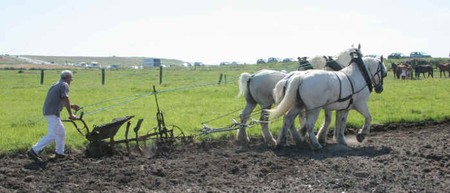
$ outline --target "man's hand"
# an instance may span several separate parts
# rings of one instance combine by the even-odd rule
[[[73,114],[72,113],[69,117],[70,120],[76,120],[78,118]]]
[[[76,111],[77,111],[81,108],[77,105],[71,105],[71,108],[75,110]]]

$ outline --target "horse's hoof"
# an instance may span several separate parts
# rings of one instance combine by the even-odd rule
[[[248,145],[250,141],[249,138],[244,138],[242,139],[237,139],[236,141],[238,145]]]
[[[366,134],[364,134],[360,133],[356,135],[357,141],[361,143],[364,141]]]
[[[326,144],[327,140],[325,139],[323,139],[319,138],[318,141],[320,144]]]
[[[323,148],[322,145],[318,144],[317,145],[313,145],[312,148],[313,151],[317,151],[322,149]]]
[[[272,140],[268,140],[268,145],[275,147],[277,146],[277,141],[274,139],[270,139]]]
[[[289,146],[288,142],[286,141],[277,141],[276,144],[277,149],[279,147],[285,147]]]
[[[275,146],[276,151],[277,150],[281,150],[289,146],[286,144],[284,145],[280,144],[279,144]]]

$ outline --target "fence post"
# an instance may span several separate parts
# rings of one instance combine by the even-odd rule
[[[227,82],[227,76],[228,75],[224,74],[224,83],[226,86]]]
[[[44,82],[44,71],[45,70],[41,69],[40,83],[42,86]]]
[[[105,85],[105,69],[102,69],[102,85]]]
[[[219,77],[218,85],[220,85],[222,81],[223,77],[223,73],[221,73]]]
[[[159,79],[159,84],[161,85],[163,81],[163,68],[164,67],[160,66]]]

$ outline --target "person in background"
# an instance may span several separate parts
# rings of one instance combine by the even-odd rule
[[[406,80],[406,76],[407,72],[406,71],[406,66],[403,65],[401,68],[401,74],[402,80]]]
[[[55,150],[55,154],[54,158],[57,159],[66,157],[64,152],[65,146],[65,129],[60,117],[60,113],[65,106],[69,115],[69,119],[73,120],[77,117],[72,113],[72,109],[79,110],[80,107],[77,105],[71,105],[69,98],[69,87],[73,79],[73,73],[68,70],[64,70],[61,74],[61,79],[50,87],[46,96],[43,108],[43,114],[47,121],[48,125],[48,130],[47,134],[38,141],[27,153],[30,158],[36,161],[42,161],[39,154],[46,146],[55,141],[56,145]]]

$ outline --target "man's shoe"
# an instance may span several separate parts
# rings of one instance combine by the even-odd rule
[[[56,160],[63,160],[67,158],[67,155],[63,154],[61,154],[55,153],[54,156],[53,156],[49,159]]]
[[[63,159],[67,158],[67,155],[63,154],[55,154],[55,159]]]
[[[32,159],[37,162],[43,162],[43,161],[33,149],[30,149],[27,153],[28,157],[31,159]]]

